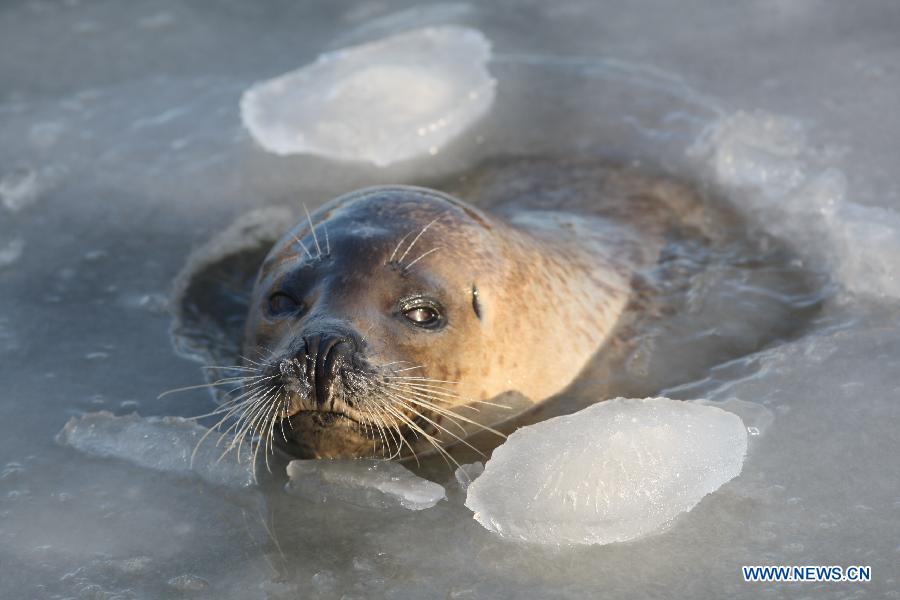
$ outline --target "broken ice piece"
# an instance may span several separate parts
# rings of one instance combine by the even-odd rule
[[[381,167],[429,153],[433,154],[487,112],[493,101],[495,82],[485,67],[490,55],[490,42],[478,30],[457,26],[439,26],[406,32],[376,41],[323,54],[315,62],[300,69],[253,85],[241,97],[241,114],[244,125],[263,148],[278,155],[310,153],[338,159],[368,161]]]
[[[454,472],[455,478],[461,490],[466,491],[470,484],[479,476],[483,473],[484,469],[483,463],[479,462],[460,465]]]
[[[286,488],[289,493],[317,502],[337,500],[364,507],[385,508],[399,506],[413,510],[420,510],[432,507],[445,497],[445,489],[440,485],[417,476],[396,462],[364,459],[341,459],[333,460],[322,459],[318,460],[293,460],[286,469],[290,480]]]
[[[494,452],[482,475],[468,487],[466,503],[482,526],[505,537],[546,544],[602,544],[635,539],[665,529],[677,515],[694,507],[700,500],[740,473],[747,447],[747,432],[739,416],[715,407],[663,398],[619,399],[602,402],[571,415],[558,417],[517,430]]]
[[[176,417],[141,417],[136,414],[116,416],[106,410],[71,418],[56,437],[57,443],[71,447],[88,455],[121,459],[149,469],[181,475],[195,475],[211,484],[238,487],[252,486],[255,482],[254,462],[250,460],[249,452],[245,447],[239,463],[233,451],[220,460],[229,439],[216,446],[219,434],[212,434],[197,447],[201,439],[209,430],[190,420]],[[196,447],[198,451],[190,461]]]

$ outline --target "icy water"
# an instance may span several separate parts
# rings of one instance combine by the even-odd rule
[[[444,4],[414,9],[403,3],[158,3],[137,8],[114,2],[31,2],[6,2],[0,11],[0,352],[0,597],[437,598],[710,597],[900,598],[900,408],[900,275],[900,188],[895,179],[899,125],[891,117],[900,85],[900,10],[888,1],[857,5],[759,0],[729,7],[715,3],[541,3]],[[752,443],[742,473],[659,536],[605,547],[551,550],[509,544],[475,524],[447,470],[448,500],[429,510],[376,512],[334,504],[314,504],[284,493],[276,476],[257,489],[236,490],[82,455],[53,443],[68,418],[92,411],[191,416],[215,406],[205,392],[154,399],[161,390],[202,380],[198,365],[173,346],[167,300],[185,282],[175,280],[191,254],[250,211],[319,204],[340,192],[379,182],[440,180],[495,156],[523,153],[554,156],[576,154],[623,162],[638,161],[722,191],[752,227],[781,240],[793,258],[787,264],[828,289],[821,306],[792,333],[710,363],[684,380],[660,384],[673,398],[741,399],[763,405],[775,420]],[[237,100],[249,85],[308,63],[323,50],[375,39],[403,28],[443,21],[475,26],[493,41],[497,97],[489,116],[435,156],[384,170],[308,157],[275,158],[259,150],[241,128]],[[749,584],[740,577],[741,564],[871,564],[871,583]],[[742,307],[723,302],[717,319],[724,328]]]

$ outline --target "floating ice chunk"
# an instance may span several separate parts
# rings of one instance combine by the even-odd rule
[[[189,420],[176,417],[142,417],[138,415],[116,416],[106,410],[71,418],[57,436],[57,442],[93,456],[117,458],[154,470],[184,475],[195,475],[212,484],[232,486],[252,486],[255,482],[255,471],[246,448],[239,462],[234,452],[219,460],[223,452],[223,444],[216,445],[218,434],[211,435],[198,447],[200,440],[209,430]],[[195,447],[197,452],[191,460]]]
[[[713,407],[663,398],[633,399],[620,398],[597,404],[572,415],[557,417],[516,431],[493,454],[482,475],[469,486],[466,503],[482,526],[505,537],[546,544],[601,544],[631,540],[663,529],[679,514],[691,509],[704,497],[740,473],[747,447],[747,432],[739,416]]]
[[[308,66],[253,86],[244,93],[241,100],[241,113],[244,124],[259,144],[268,151],[281,155],[311,153],[338,159],[366,161],[383,166],[429,153],[433,154],[487,112],[493,101],[495,82],[485,67],[490,55],[490,43],[478,30],[458,26],[427,27],[380,40],[324,54]]]
[[[432,507],[445,497],[445,489],[440,485],[417,476],[396,462],[375,460],[293,460],[286,469],[290,480],[286,488],[288,492],[313,501],[322,502],[337,500],[360,506],[382,508],[400,506],[413,510],[420,510]]]
[[[484,472],[484,463],[478,462],[460,465],[455,471],[455,478],[461,490],[466,491],[470,484],[479,476]]]

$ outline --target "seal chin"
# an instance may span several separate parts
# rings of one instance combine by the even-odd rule
[[[354,458],[373,454],[373,440],[363,434],[360,424],[346,413],[335,411],[311,410],[302,410],[284,420],[280,429],[275,436],[275,442],[291,455],[306,458]]]

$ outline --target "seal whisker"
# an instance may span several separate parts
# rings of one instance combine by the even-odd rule
[[[225,378],[217,380],[213,382],[204,384],[199,384],[170,389],[163,392],[157,396],[157,400],[172,394],[197,389],[216,387],[222,385],[228,385],[236,383],[243,383],[247,381],[262,378],[263,376],[259,375],[257,376],[249,376]]]
[[[383,370],[390,366],[397,364],[414,364],[410,361],[402,360],[398,360],[374,366],[376,369]],[[418,368],[425,368],[420,364],[416,364],[415,366],[403,369],[390,369],[390,372],[394,373]]]
[[[417,242],[431,226],[441,218],[443,217],[443,213],[425,225],[410,243],[404,252],[397,260],[398,263],[402,263],[404,259],[407,255],[410,252]]]
[[[242,354],[238,356],[243,360],[248,362],[261,368],[262,369],[266,368],[269,365],[252,360]]]
[[[392,425],[388,430],[394,438],[397,445],[396,450],[386,458],[389,460],[402,457],[403,446],[405,444],[410,451],[417,465],[421,465],[418,456],[409,440],[403,434],[402,427],[407,427],[413,432],[414,436],[418,439],[420,433],[425,440],[431,437],[410,419],[391,406],[385,406],[385,410],[389,411],[392,415]]]
[[[271,472],[268,461],[269,449],[269,445],[272,439],[272,435],[280,404],[277,400],[277,393],[273,401],[269,403],[270,407],[265,414],[265,418],[261,425],[259,432],[259,440],[257,443],[257,453],[261,444],[262,446],[266,469]]]
[[[453,411],[447,408],[441,407],[420,398],[404,398],[405,400],[430,409],[439,414],[445,416],[453,422],[465,433],[465,429],[456,421],[458,420],[470,424],[482,430],[487,431],[505,439],[507,436],[496,430],[490,427],[468,418]]]
[[[385,453],[385,449],[388,445],[387,440],[385,436],[381,425],[369,406],[368,400],[363,407],[362,405],[359,409],[367,415],[367,427],[369,427],[370,435],[373,439],[373,458],[377,451],[378,441],[371,433],[372,430],[376,431],[381,440],[382,446],[382,458],[384,458]]]
[[[378,425],[384,444],[381,449],[381,457],[385,460],[390,460],[400,455],[403,448],[402,443],[397,440],[397,434],[393,432],[396,428],[396,420],[392,418],[391,420],[395,425],[391,428],[384,417],[382,417]],[[397,447],[396,452],[391,446],[391,440]],[[385,456],[385,448],[387,451],[387,456]],[[390,441],[388,438],[390,435]]]
[[[442,445],[440,440],[428,433],[411,419],[398,410],[394,409],[406,425],[415,433],[420,433],[425,440],[439,453],[450,468],[451,460],[459,469],[459,464]],[[417,412],[408,408],[406,408],[412,412]],[[419,464],[418,457],[416,457],[417,464]],[[391,400],[393,403],[397,400]]]
[[[241,446],[246,435],[247,426],[251,418],[265,403],[266,397],[271,393],[272,388],[268,387],[255,393],[250,397],[239,405],[235,407],[233,414],[238,414],[237,420],[222,432],[217,444],[220,443],[229,432],[234,431],[233,437],[226,447],[226,453],[237,446],[238,457],[240,460],[240,454]]]
[[[245,412],[247,405],[255,402],[256,398],[255,396],[238,405],[233,407],[224,414],[215,425],[210,428],[212,430],[219,430],[220,434],[215,446],[217,446],[221,443],[222,439],[240,423],[240,417],[223,431],[218,429],[227,421],[236,415]],[[264,392],[261,389],[260,394]]]
[[[400,385],[406,388],[418,390],[468,402],[510,410],[512,409],[507,405],[494,402],[476,399],[458,394],[445,388],[438,386],[405,382],[394,382],[393,385]],[[463,407],[480,412],[475,406],[464,405]]]
[[[277,377],[273,375],[265,380],[260,380],[246,387],[245,391],[236,397],[227,399],[220,404],[220,409],[229,409],[243,403],[247,397],[252,395],[261,390],[266,388],[270,385],[266,380]]]
[[[274,388],[259,399],[249,416],[244,420],[244,424],[236,435],[237,439],[237,451],[239,458],[242,445],[247,436],[252,435],[262,421],[269,408],[269,400],[275,391]],[[254,453],[252,458],[256,458]]]
[[[191,455],[190,463],[191,467],[197,452],[200,446],[211,433],[216,430],[228,419],[236,412],[240,410],[241,405],[236,406],[227,411],[225,415],[214,425],[207,430],[197,443],[194,448]],[[223,433],[218,440],[221,440]],[[215,444],[218,445],[219,441]],[[267,384],[261,384],[265,386]],[[209,413],[214,415],[215,413]]]
[[[270,443],[272,440],[272,432],[278,412],[279,405],[278,402],[271,402],[270,407],[266,412],[258,435],[258,439],[254,453],[254,463],[256,460],[261,446],[262,446],[265,465],[268,472],[271,473],[270,463],[269,465]]]
[[[201,437],[195,445],[191,454],[189,465],[192,469],[194,461],[199,448],[202,444],[220,425],[231,416],[227,414],[219,420],[216,424],[209,428],[207,430]]]
[[[288,441],[286,433],[284,427],[284,423],[286,419],[290,425],[288,413],[288,402],[286,396],[283,395],[284,389],[283,383],[279,388],[279,392],[282,396],[282,410],[281,417],[279,421],[280,428],[283,440],[287,443]]]
[[[378,406],[379,413],[381,414],[381,420],[379,426],[382,432],[386,432],[397,446],[396,453],[391,448],[390,444],[383,433],[383,438],[390,454],[386,459],[391,460],[400,454],[402,447],[403,438],[399,426],[395,417],[396,413],[390,409],[392,408],[376,397],[372,399]],[[393,426],[389,426],[385,417],[385,412],[390,413],[391,419]],[[399,442],[394,432],[395,430],[400,437]]]
[[[408,447],[418,466],[420,463],[417,454],[412,446],[402,433],[399,423],[403,423],[415,432],[422,434],[424,438],[429,439],[432,437],[405,415],[394,407],[391,398],[382,392],[381,397],[389,402],[381,402],[383,410],[387,411],[392,416],[393,428],[399,438],[396,453],[388,457],[389,460],[400,456],[403,442]]]
[[[419,257],[409,263],[403,267],[403,272],[408,273],[413,266],[413,265],[429,255],[441,249],[441,247],[435,247],[419,256]]]
[[[475,421],[443,407],[434,404],[426,399],[427,397],[416,396],[410,397],[402,394],[398,391],[393,393],[396,397],[421,407],[430,409],[442,416],[446,416],[453,424],[459,428],[464,435],[467,433],[465,429],[457,420],[465,422],[494,433],[503,437],[500,433]],[[403,394],[409,394],[409,392],[402,391]]]
[[[410,449],[411,453],[415,456],[415,451],[404,437],[401,430],[400,422],[397,418],[398,414],[393,408],[381,399],[375,401],[379,404],[382,414],[387,412],[390,419],[390,425],[384,415],[382,418],[382,422],[387,433],[396,446],[396,450],[392,450],[390,444],[388,444],[388,450],[389,454],[386,459],[391,460],[401,455],[404,442]],[[416,456],[417,464],[418,460]]]
[[[269,432],[269,452],[274,454],[275,430],[276,425],[281,425],[282,434],[284,434],[283,425],[283,415],[286,414],[286,397],[281,393],[283,389],[283,384],[277,389],[273,400],[273,404],[276,408],[273,414],[273,419],[270,425]]]
[[[408,400],[414,404],[418,404],[411,400],[407,399],[394,398],[400,405],[437,428],[446,433],[458,441],[464,444],[476,452],[481,456],[486,458],[484,454],[478,449],[472,445],[463,438],[459,437],[448,429],[442,426],[419,411],[409,404],[408,404],[403,400]]]
[[[358,407],[359,411],[363,414],[363,418],[359,423],[361,428],[363,428],[366,436],[374,438],[373,432],[375,425],[375,414],[372,412],[368,398],[364,398]],[[373,438],[373,453],[374,453],[376,445]]]
[[[301,246],[305,253],[311,260],[314,259],[310,251],[299,237],[295,235],[292,236],[295,242]]]
[[[456,419],[456,413],[448,412],[443,410],[439,407],[421,398],[409,397],[400,393],[405,394],[408,392],[403,391],[401,392],[394,392],[398,398],[414,404],[414,405],[429,409],[441,416],[446,416],[450,422],[458,428],[464,436],[467,433],[465,429]]]
[[[405,234],[400,240],[392,253],[389,258],[386,264],[390,264],[394,263],[396,255],[404,241],[410,236],[412,232],[410,231]]]
[[[397,402],[409,411],[438,429],[439,429],[460,443],[464,444],[476,452],[480,456],[483,458],[487,458],[482,451],[474,446],[445,427],[444,427],[435,421],[429,418],[411,406],[401,400]],[[460,465],[455,460],[453,460],[457,467]],[[449,455],[446,449],[442,447],[443,451]]]
[[[403,376],[383,375],[387,379],[412,380],[433,383],[458,384],[462,382],[457,381],[443,380],[434,379],[421,376]]]
[[[228,366],[220,365],[206,365],[202,367],[202,369],[213,370],[229,370],[249,372],[254,372],[258,373],[262,370],[256,367],[251,367],[239,365],[226,365]]]
[[[381,407],[381,403],[374,399],[369,400],[378,405],[377,411],[377,415],[367,403],[366,412],[370,415],[369,417],[377,432],[381,440],[381,459],[387,460],[386,452],[393,452],[391,444],[388,435],[396,442],[393,432],[388,428],[386,418],[384,414],[385,410]],[[373,454],[378,444],[373,442]]]
[[[238,405],[243,404],[245,397],[259,390],[260,387],[265,387],[269,384],[261,381],[255,383],[246,391],[237,397],[229,399],[223,402],[214,410],[207,413],[186,418],[190,420],[196,420],[221,414],[224,412],[232,412],[240,409]],[[242,388],[238,387],[228,393],[230,393]]]
[[[258,347],[254,348],[262,363],[253,362],[264,369],[268,367],[276,353],[273,349],[264,344],[258,344]],[[249,360],[244,357],[242,356],[245,360]]]
[[[424,366],[422,365],[415,365],[415,366],[399,369],[394,370],[395,373],[424,368]],[[404,361],[397,361],[400,362],[406,362]]]
[[[398,382],[385,384],[397,389],[402,390],[417,394],[431,399],[437,402],[451,402],[445,398],[451,398],[454,400],[468,400],[461,395],[443,391],[432,388],[426,388],[401,382]],[[467,405],[466,407],[478,412],[477,408]]]
[[[318,239],[315,228],[311,219],[311,216],[304,202],[303,206],[311,232],[313,236],[314,241],[317,251],[317,258],[321,258],[322,252]]]
[[[238,411],[248,402],[253,400],[256,395],[267,388],[268,384],[264,380],[253,384],[238,396],[229,399],[221,403],[219,407],[214,411],[210,412],[207,416],[211,416],[225,412],[233,413],[234,411]]]
[[[238,415],[237,419],[223,431],[221,433],[216,445],[218,446],[227,434],[233,430],[235,431],[235,438],[229,445],[233,446],[237,439],[237,436],[242,428],[244,420],[247,416],[269,392],[271,388],[267,385],[263,389],[255,390],[249,397],[232,407],[220,420],[217,426],[235,415]]]

